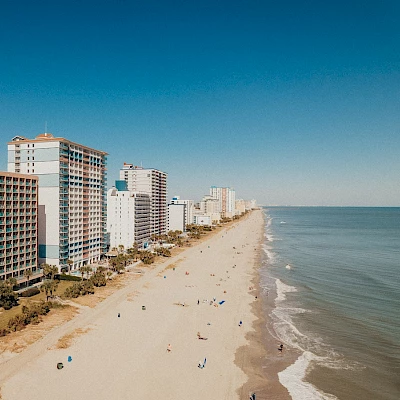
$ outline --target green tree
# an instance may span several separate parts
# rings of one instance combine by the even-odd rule
[[[149,251],[145,250],[143,251],[141,251],[139,255],[140,260],[145,264],[151,264],[154,262],[154,258],[155,258],[154,254]]]
[[[104,286],[106,285],[106,281],[105,274],[97,271],[97,272],[94,273],[90,279],[90,280],[96,288],[97,287]]]
[[[25,270],[24,273],[25,278],[27,279],[26,286],[30,286],[29,285],[30,278],[33,274],[32,270],[29,268]]]
[[[56,274],[58,274],[58,267],[54,265],[44,264],[42,264],[43,272],[44,277],[48,279],[48,278],[53,279]]]
[[[85,271],[86,273],[86,268],[85,266],[81,266],[79,269],[79,271],[81,274],[82,281],[83,281],[84,275]]]
[[[89,279],[89,275],[92,271],[92,268],[90,266],[86,266],[85,269],[87,280]]]
[[[40,286],[40,290],[43,292],[45,292],[47,301],[48,301],[49,297],[49,293],[51,298],[52,296],[53,298],[53,293],[55,293],[58,287],[58,282],[54,280],[45,280],[43,284]]]
[[[74,262],[70,259],[69,258],[66,262],[68,266],[68,272],[72,271],[71,270],[71,266],[72,266]]]
[[[169,249],[163,247],[159,247],[155,249],[156,254],[159,256],[167,257],[171,257],[171,253]]]
[[[10,309],[14,306],[18,306],[18,294],[13,291],[13,287],[17,284],[17,282],[15,278],[9,278],[9,279],[0,281],[0,307],[2,307],[6,310]]]

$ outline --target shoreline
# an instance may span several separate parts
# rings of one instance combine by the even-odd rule
[[[271,332],[273,331],[272,322],[269,317],[272,310],[275,306],[275,300],[277,296],[276,288],[272,288],[266,296],[261,285],[261,278],[260,274],[263,267],[263,261],[268,262],[263,253],[262,246],[264,239],[265,217],[263,214],[263,224],[261,228],[261,237],[257,246],[257,255],[254,262],[252,285],[255,289],[249,291],[250,294],[258,297],[251,302],[251,312],[256,318],[253,322],[251,331],[246,334],[246,338],[250,343],[237,349],[235,360],[236,365],[240,366],[248,377],[247,381],[238,391],[241,399],[248,399],[251,393],[256,393],[257,399],[271,399],[290,400],[291,397],[286,387],[281,384],[279,380],[278,373],[284,370],[296,361],[298,354],[287,349],[282,354],[277,349],[279,344]]]
[[[247,398],[246,385],[254,385],[254,376],[260,377],[257,393],[264,376],[265,359],[269,352],[256,357],[253,352],[246,351],[246,363],[239,368],[235,360],[243,348],[260,349],[263,343],[259,333],[263,331],[262,300],[252,301],[253,294],[248,289],[250,285],[259,288],[258,266],[261,253],[262,231],[261,211],[255,211],[179,253],[147,270],[139,279],[134,279],[94,307],[86,307],[72,320],[53,329],[43,338],[3,364],[1,392],[4,400],[27,396],[32,399],[62,398],[59,393],[65,393],[66,398],[82,395],[83,390],[87,399],[132,398],[129,394],[134,388],[135,398],[201,398]],[[65,348],[56,346],[60,339],[72,336],[72,340]],[[44,372],[51,383],[44,387],[37,385]],[[207,368],[198,370],[197,362],[207,356]],[[65,367],[61,373],[54,366],[62,360]],[[164,352],[168,343],[172,343],[172,351]],[[66,362],[67,354],[75,361],[70,364]],[[207,338],[199,341],[196,332]],[[253,374],[249,367],[254,367],[260,371]],[[109,380],[109,371],[113,371],[113,380]],[[253,346],[254,340],[259,340],[259,346]],[[243,327],[238,323],[239,319],[244,321]],[[268,389],[276,390],[268,383]],[[17,383],[22,381],[26,382],[22,386]],[[108,383],[104,388],[102,382]]]

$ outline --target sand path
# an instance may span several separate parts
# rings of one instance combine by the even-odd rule
[[[250,304],[254,299],[248,290],[254,271],[253,269],[263,221],[261,211],[254,211],[247,217],[196,246],[191,248],[148,271],[141,277],[115,293],[92,309],[84,309],[72,320],[55,329],[20,354],[0,364],[1,395],[4,400],[91,399],[204,399],[248,399],[247,394],[237,393],[248,377],[234,363],[235,350],[246,343],[245,335],[255,317],[250,312]],[[76,329],[89,329],[88,333],[78,337],[68,349],[54,349],[58,339]],[[205,369],[198,368],[198,363],[206,357],[207,361]],[[217,302],[226,301],[217,307],[208,303],[215,297]],[[56,370],[56,362],[64,362],[63,370]],[[165,268],[172,263],[176,265],[175,270]],[[199,341],[197,332],[208,339]],[[171,344],[172,352],[167,351],[167,344]],[[72,362],[67,362],[68,356],[72,356]],[[244,324],[238,327],[240,319]]]

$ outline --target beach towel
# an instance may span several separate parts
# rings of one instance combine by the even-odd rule
[[[223,300],[219,302],[219,305],[221,305],[226,301],[224,300]]]

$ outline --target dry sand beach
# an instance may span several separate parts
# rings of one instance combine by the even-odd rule
[[[270,387],[272,398],[288,398],[287,392],[272,379],[269,380],[262,368],[265,356],[261,342],[262,320],[259,320],[261,299],[257,298],[257,269],[259,258],[259,248],[263,233],[263,218],[261,210],[257,210],[233,225],[147,271],[139,279],[133,280],[93,308],[84,307],[76,317],[51,331],[41,339],[17,355],[0,363],[1,396],[3,400],[102,399],[248,399],[250,390],[261,390],[256,399],[264,398],[265,388]],[[71,342],[68,348],[57,348],[60,339]],[[65,365],[60,371],[55,367],[60,361]],[[204,368],[198,368],[206,360]]]

